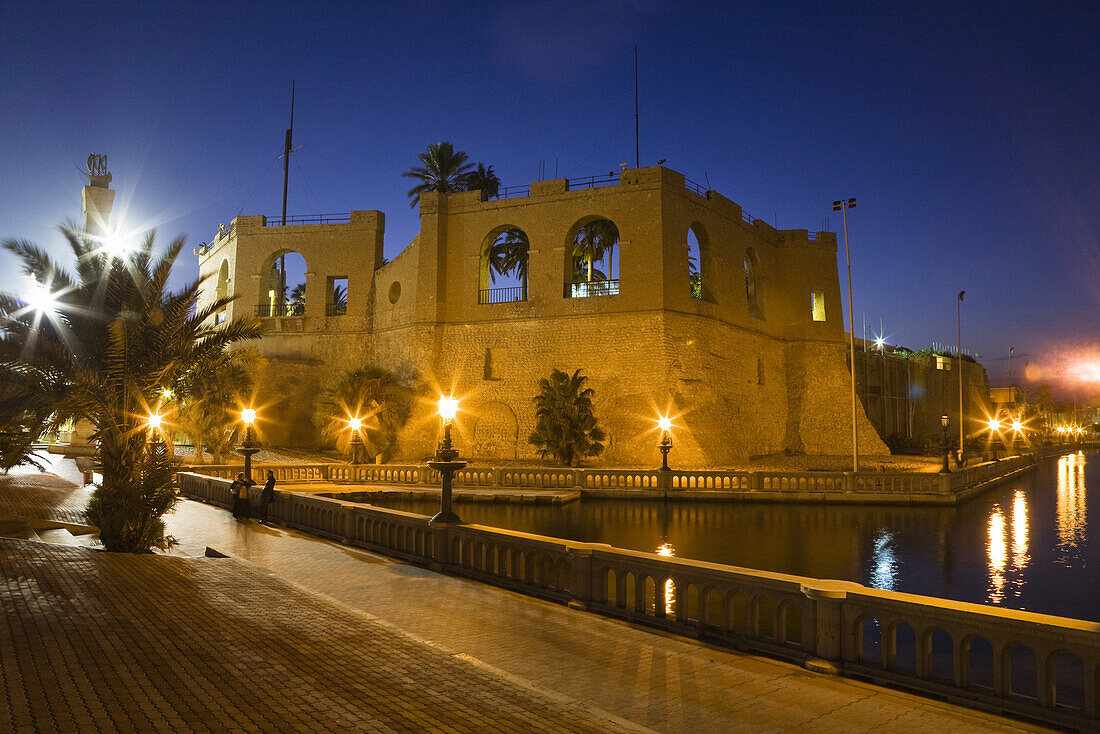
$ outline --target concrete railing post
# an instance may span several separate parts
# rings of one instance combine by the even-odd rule
[[[592,550],[588,548],[581,548],[569,547],[568,551],[571,563],[572,581],[572,598],[567,605],[572,608],[584,610],[588,609],[589,602],[593,601],[592,556]]]
[[[806,661],[805,665],[808,669],[818,672],[837,673],[843,662],[843,641],[844,637],[842,607],[848,591],[859,585],[850,582],[827,580],[817,580],[801,584],[800,588],[803,594],[813,602],[815,624],[813,645],[809,646],[814,657]]]
[[[429,524],[429,531],[433,537],[433,547],[432,562],[429,566],[434,570],[441,570],[452,563],[451,554],[451,539],[452,535],[451,526],[445,523]]]

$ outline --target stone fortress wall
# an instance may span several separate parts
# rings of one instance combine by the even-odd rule
[[[200,275],[209,276],[203,299],[221,292],[240,295],[224,314],[229,319],[261,313],[268,300],[267,272],[280,252],[298,251],[307,261],[305,314],[297,317],[263,317],[265,335],[260,348],[271,360],[264,397],[267,439],[274,444],[307,445],[317,437],[309,421],[314,396],[343,371],[369,363],[393,369],[413,367],[436,388],[463,396],[456,437],[463,455],[484,459],[530,459],[535,455],[525,439],[533,428],[536,381],[554,369],[582,369],[595,393],[596,412],[610,439],[601,465],[648,466],[658,461],[654,419],[668,408],[677,416],[673,459],[680,465],[700,468],[730,466],[750,456],[777,452],[844,453],[851,450],[849,382],[834,233],[774,229],[716,192],[689,188],[682,174],[662,167],[625,170],[612,185],[571,190],[566,179],[535,182],[526,196],[484,201],[480,192],[422,195],[419,236],[390,263],[382,259],[383,214],[353,211],[347,222],[280,226],[259,216],[241,216],[200,254]],[[580,226],[600,217],[612,220],[619,230],[617,294],[580,297],[571,290],[570,242]],[[527,299],[503,303],[479,303],[479,290],[489,287],[485,253],[498,234],[509,227],[523,229],[530,243]],[[418,461],[434,450],[437,428],[433,404],[426,401],[401,436],[399,458]],[[702,298],[692,295],[688,277],[688,230],[699,242]],[[348,278],[347,315],[326,316],[333,278]],[[858,429],[861,452],[888,453],[877,432],[860,412]]]

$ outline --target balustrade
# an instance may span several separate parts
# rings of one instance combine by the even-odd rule
[[[270,518],[289,526],[421,563],[436,564],[447,570],[496,585],[685,635],[758,651],[799,663],[830,664],[841,672],[958,700],[968,700],[1064,726],[1095,727],[1098,721],[1097,698],[1100,673],[1100,623],[1090,622],[869,588],[852,582],[812,579],[547,537],[478,525],[431,527],[426,516],[282,490],[271,509]],[[229,506],[228,479],[182,472],[181,493],[223,506]],[[645,472],[600,472],[596,476],[630,479],[647,476]],[[374,471],[396,471],[382,467],[361,467]],[[701,477],[700,473],[680,473],[680,477]],[[251,489],[258,501],[259,487]]]

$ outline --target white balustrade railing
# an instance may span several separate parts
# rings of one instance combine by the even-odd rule
[[[918,472],[775,471],[675,470],[669,471],[589,468],[523,467],[516,466],[496,467],[471,465],[455,473],[455,485],[476,488],[552,489],[578,489],[616,494],[621,490],[692,492],[782,493],[793,499],[859,499],[858,495],[874,495],[879,499],[949,502],[1036,466],[1039,458],[1072,450],[1068,447],[1045,447],[1035,452],[955,470],[949,474]],[[253,480],[262,483],[268,470],[273,471],[279,484],[310,481],[428,486],[439,486],[440,474],[426,465],[410,464],[258,464],[253,464]],[[232,478],[243,469],[238,465],[198,465],[180,469],[222,478]]]
[[[731,646],[864,678],[1069,727],[1091,729],[1099,726],[1100,623],[1090,622],[869,588],[852,582],[814,579],[540,536],[479,525],[431,526],[426,516],[290,491],[280,491],[269,517],[288,526],[580,608]],[[229,480],[192,473],[179,475],[182,494],[229,507]],[[259,487],[252,488],[253,501],[259,501]]]

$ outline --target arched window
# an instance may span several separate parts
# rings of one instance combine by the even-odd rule
[[[753,249],[749,248],[745,254],[744,263],[745,290],[750,315],[755,318],[763,319],[759,283],[759,262]]]
[[[704,299],[703,262],[699,234],[702,230],[699,224],[692,224],[687,233],[688,255],[688,277],[691,296],[697,299]]]
[[[587,221],[572,230],[566,244],[566,265],[564,297],[571,298],[610,295],[619,294],[618,261],[616,256],[619,240],[619,232],[616,225],[609,220],[600,218]]]
[[[529,240],[524,230],[510,225],[494,228],[482,243],[480,256],[478,304],[486,304],[526,301],[528,296],[529,264]]]
[[[230,295],[229,286],[229,264],[228,259],[224,259],[220,267],[215,295],[217,300],[221,300],[226,298]],[[222,306],[214,315],[214,319],[215,325],[220,324],[225,322],[227,318],[226,307]]]
[[[266,270],[266,278],[262,279],[260,300],[256,308],[256,315],[262,317],[291,316],[304,316],[306,308],[306,263],[302,254],[292,251],[283,251],[273,255]]]

